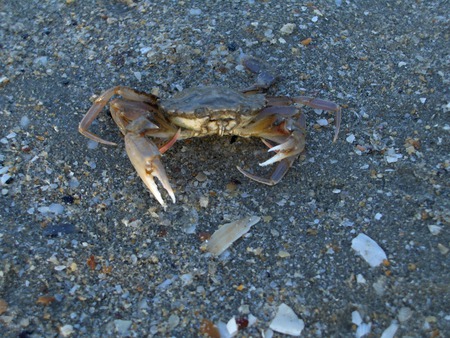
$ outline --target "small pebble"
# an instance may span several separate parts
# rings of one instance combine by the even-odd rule
[[[328,123],[327,119],[319,119],[318,121],[317,119],[317,124],[319,124],[321,126],[327,126],[328,124]]]
[[[179,324],[180,320],[179,316],[175,314],[171,314],[168,320],[168,325],[170,329],[174,329]]]
[[[292,34],[295,28],[295,24],[291,23],[290,23],[283,25],[283,26],[280,30],[281,33],[287,35],[288,35]]]
[[[87,144],[88,149],[96,149],[98,146],[98,142],[91,140],[89,140]]]
[[[114,324],[118,334],[124,336],[128,335],[128,331],[132,323],[132,321],[128,320],[114,320]]]
[[[353,143],[355,140],[355,136],[352,134],[350,134],[346,139],[347,142],[349,143]]]
[[[60,204],[56,203],[54,203],[49,206],[49,211],[55,214],[59,214],[63,213],[64,209],[64,206]]]
[[[8,180],[12,177],[10,174],[6,174],[2,175],[0,180],[2,185],[6,184]]]
[[[195,177],[197,181],[201,182],[205,182],[208,178],[207,177],[203,172],[199,172]]]
[[[29,125],[30,123],[30,119],[26,116],[25,115],[23,116],[22,117],[20,121],[20,125],[22,129],[26,129]]]
[[[190,15],[198,16],[199,15],[203,12],[202,11],[201,9],[190,9],[189,12]]]
[[[401,322],[405,322],[411,318],[413,314],[412,310],[408,307],[402,307],[399,311],[398,316],[398,320]]]
[[[437,235],[441,232],[442,228],[441,226],[435,225],[428,225],[428,228],[431,234],[433,235]]]
[[[8,77],[4,76],[0,77],[0,86],[2,86],[6,84],[10,81]]]
[[[71,325],[63,325],[65,326],[61,326],[59,329],[60,334],[64,337],[68,337],[74,333],[75,332],[73,326]]]

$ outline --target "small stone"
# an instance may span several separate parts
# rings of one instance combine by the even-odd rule
[[[449,251],[449,248],[448,248],[444,245],[440,243],[439,242],[437,246],[438,248],[438,249],[442,255],[446,255]]]
[[[329,124],[327,119],[319,119],[318,121],[317,119],[317,124],[320,126],[327,126]]]
[[[356,282],[359,284],[364,284],[366,283],[366,279],[360,274],[359,273],[356,277]]]
[[[91,140],[89,140],[87,144],[88,149],[96,149],[98,146],[98,142]]]
[[[357,311],[353,311],[352,314],[352,323],[358,326],[362,324],[363,322],[363,320],[359,312]]]
[[[0,180],[2,185],[6,184],[8,180],[12,177],[10,174],[6,174],[2,175]]]
[[[6,301],[0,298],[0,315],[1,315],[7,311],[8,307],[8,305]]]
[[[405,322],[411,318],[413,314],[412,310],[408,307],[402,307],[399,311],[398,316],[398,320],[401,322]]]
[[[441,232],[442,228],[441,226],[435,225],[428,225],[428,228],[431,234],[433,235],[437,235]]]
[[[179,316],[175,314],[171,314],[168,320],[168,325],[170,329],[174,329],[179,324],[180,320]]]
[[[139,82],[141,82],[142,78],[142,73],[137,71],[133,72],[134,75]]]
[[[0,86],[6,85],[9,81],[10,81],[8,77],[4,76],[0,77]]]
[[[349,143],[353,143],[355,140],[355,136],[354,134],[350,134],[346,139],[347,142]]]
[[[199,201],[200,207],[205,208],[207,208],[209,204],[209,200],[208,196],[201,196]]]
[[[30,123],[30,119],[26,116],[22,116],[21,120],[20,121],[20,125],[22,129],[26,129],[29,125]]]
[[[291,23],[289,23],[284,25],[283,25],[281,29],[280,30],[281,33],[285,35],[288,35],[292,34],[295,28],[295,24]]]
[[[63,213],[65,207],[58,203],[54,203],[49,206],[49,212],[56,214],[60,214]]]
[[[207,177],[203,172],[199,172],[195,177],[197,181],[201,182],[205,182],[208,178]]]
[[[290,254],[286,251],[281,250],[278,252],[278,256],[281,258],[285,258],[290,257]]]
[[[128,320],[114,320],[114,324],[117,332],[118,334],[124,336],[128,335],[128,331],[132,323],[132,321]]]
[[[190,9],[189,12],[190,15],[192,15],[196,16],[201,14],[202,12],[202,10],[200,9]]]
[[[75,332],[73,326],[71,325],[63,325],[65,326],[61,326],[59,329],[60,334],[64,337],[68,337],[74,333]]]

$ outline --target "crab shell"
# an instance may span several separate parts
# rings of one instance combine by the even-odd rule
[[[173,97],[169,99],[162,99],[159,103],[166,116],[172,123],[181,128],[191,131],[191,137],[204,136],[216,134],[221,135],[232,135],[234,129],[238,126],[241,128],[249,124],[255,117],[266,105],[266,100],[265,95],[261,94],[246,95],[240,92],[225,87],[215,86],[197,87],[184,90]]]

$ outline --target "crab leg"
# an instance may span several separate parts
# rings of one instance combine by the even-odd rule
[[[289,131],[285,121],[278,126],[277,126],[270,132],[263,133],[261,134],[263,142],[269,147],[269,152],[275,151],[277,153],[266,161],[258,165],[262,166],[266,166],[274,163],[279,162],[277,166],[269,178],[260,177],[246,171],[239,167],[236,168],[245,176],[260,183],[272,186],[278,183],[285,175],[299,154],[303,152],[305,145],[305,136],[304,131],[306,123],[305,117],[302,113],[299,118],[294,122],[292,127],[295,130]],[[266,139],[279,143],[278,145],[272,146]]]
[[[155,182],[154,177],[157,177],[163,187],[169,195],[174,203],[176,202],[175,196],[168,179],[167,175],[160,159],[161,154],[157,146],[153,142],[146,138],[133,133],[127,133],[125,136],[125,142],[126,150],[131,162],[142,180],[147,187],[161,205],[166,209],[167,206],[162,197]]]
[[[291,157],[293,158],[289,158],[281,160],[271,175],[270,178],[266,178],[262,177],[252,174],[238,166],[237,165],[237,169],[245,176],[257,182],[271,186],[275,185],[280,182],[291,166],[296,157]]]
[[[126,99],[131,101],[142,102],[147,102],[153,104],[155,104],[157,100],[157,97],[151,94],[136,91],[131,88],[123,86],[117,86],[107,90],[96,99],[91,107],[83,118],[79,125],[78,129],[81,134],[97,142],[109,145],[116,145],[116,143],[105,140],[96,135],[88,130],[88,129],[92,123],[103,109],[109,100],[115,95],[119,95]]]
[[[240,59],[241,63],[251,72],[257,75],[256,79],[256,83],[250,87],[243,90],[244,93],[251,93],[264,92],[268,90],[276,81],[277,77],[272,74],[270,67],[261,60],[257,58],[243,54],[241,54]]]
[[[336,112],[335,127],[335,134],[333,140],[335,143],[337,140],[340,128],[342,112],[341,114],[341,107],[335,103],[321,99],[305,96],[300,96],[292,98],[293,102],[301,104],[306,105],[315,109],[321,109],[327,111]]]

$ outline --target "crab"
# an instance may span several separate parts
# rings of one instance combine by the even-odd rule
[[[160,157],[172,147],[177,140],[214,135],[233,135],[243,137],[259,137],[275,154],[259,166],[265,166],[278,163],[270,177],[260,177],[245,170],[238,166],[237,169],[245,176],[260,183],[272,186],[280,182],[298,156],[302,153],[305,147],[305,117],[300,108],[301,105],[336,113],[333,143],[337,140],[341,119],[341,108],[336,103],[309,96],[271,96],[264,94],[276,80],[266,63],[252,56],[241,56],[241,62],[249,71],[257,75],[255,85],[240,91],[218,86],[204,86],[183,90],[171,98],[163,99],[149,93],[141,92],[125,86],[116,86],[107,90],[97,98],[79,124],[79,133],[97,142],[108,145],[117,144],[106,140],[88,130],[91,125],[112,97],[120,96],[109,103],[111,115],[124,137],[126,151],[131,162],[141,179],[159,203],[165,208],[167,207],[155,181],[155,176],[175,204],[176,199]]]

